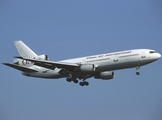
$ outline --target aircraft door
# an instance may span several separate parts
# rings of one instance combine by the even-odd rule
[[[113,61],[114,61],[114,63],[118,62],[118,58],[115,54]]]
[[[140,60],[140,64],[144,64],[143,63],[146,57],[146,53],[144,52],[142,52]]]
[[[118,56],[116,54],[113,59],[113,67],[115,70],[118,66],[117,64],[118,62]]]
[[[142,59],[146,58],[146,55],[144,51],[141,56]]]

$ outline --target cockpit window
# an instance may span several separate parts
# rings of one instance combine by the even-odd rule
[[[150,51],[150,54],[155,53],[157,52],[155,51]]]

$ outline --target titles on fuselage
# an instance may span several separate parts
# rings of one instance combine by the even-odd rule
[[[133,51],[122,51],[124,52],[112,53],[111,53],[103,55],[91,56],[86,58],[86,59],[90,59],[99,58],[110,56],[124,54],[131,53]]]

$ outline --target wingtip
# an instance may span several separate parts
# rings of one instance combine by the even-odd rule
[[[8,65],[10,63],[1,63],[4,65]]]

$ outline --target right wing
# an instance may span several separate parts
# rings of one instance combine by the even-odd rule
[[[31,68],[23,66],[15,65],[17,64],[5,63],[1,63],[3,64],[16,69],[24,72],[38,72],[38,70]]]

